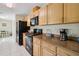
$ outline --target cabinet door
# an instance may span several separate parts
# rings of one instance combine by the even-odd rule
[[[40,56],[40,39],[39,39],[35,37],[33,37],[33,55],[36,56]]]
[[[63,4],[61,3],[50,3],[52,4],[48,4],[48,24],[58,24],[63,22]]]
[[[33,56],[40,56],[40,46],[36,44],[33,44]]]
[[[58,47],[57,50],[57,55],[60,56],[79,56],[79,53],[76,52],[62,47]]]
[[[42,41],[41,44],[41,55],[44,56],[56,56],[56,46],[53,45],[45,41]]]
[[[31,19],[29,14],[27,17],[27,26],[30,26],[30,19]]]
[[[65,4],[64,5],[64,23],[72,23],[79,22],[79,4],[77,3],[67,3]]]
[[[27,21],[28,20],[28,16],[24,16],[24,21]]]
[[[39,25],[46,25],[47,23],[47,6],[44,6],[44,7],[40,9],[39,16]]]
[[[41,50],[41,56],[55,56],[55,52],[53,52],[50,50],[46,48],[42,47]]]
[[[34,12],[33,13],[33,17],[39,16],[39,10],[38,10]]]
[[[26,33],[23,33],[23,46],[26,47]]]

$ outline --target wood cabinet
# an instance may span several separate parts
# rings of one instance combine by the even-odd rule
[[[33,37],[33,56],[40,56],[40,39],[39,39],[35,37]]]
[[[30,20],[31,18],[29,14],[27,17],[27,26],[30,26]]]
[[[72,23],[79,22],[79,3],[65,3],[64,6],[64,23]]]
[[[41,50],[41,55],[44,56],[56,56],[56,46],[54,46],[51,44],[44,41],[42,41],[41,45],[42,43],[41,47],[42,45]]]
[[[40,9],[39,14],[39,25],[46,25],[47,23],[47,6],[44,6],[44,7]]]
[[[40,9],[30,13],[29,15],[25,17],[25,19],[23,17],[23,16],[18,17],[20,16],[15,17],[18,18],[16,19],[21,18],[24,19],[24,21],[28,20],[27,21],[27,25],[30,26],[30,22],[31,18],[36,17],[34,16],[39,16],[39,25],[53,24],[57,24],[70,23],[79,23],[79,3],[49,3],[49,4],[41,8]]]
[[[33,44],[33,56],[40,56],[40,46],[36,44]]]
[[[28,20],[28,16],[24,16],[24,21],[27,21]]]
[[[61,3],[50,3],[52,4],[48,4],[48,24],[58,24],[63,23],[63,11],[64,13],[63,8],[63,4]]]
[[[64,45],[60,43],[61,44],[56,44],[59,43],[55,41],[55,42],[51,42],[46,39],[42,37],[43,38],[33,37],[33,55],[36,56],[79,56],[79,54],[78,50],[79,52],[78,48],[79,44],[75,42],[75,43],[71,41],[70,43],[70,41],[66,43],[65,47]],[[52,43],[56,43],[54,44]],[[53,38],[53,40],[54,40],[54,39]],[[72,47],[71,48],[71,46],[72,46]],[[74,47],[74,48],[73,49],[73,47]]]
[[[39,10],[38,10],[34,12],[33,13],[33,17],[39,16]]]
[[[51,50],[44,47],[42,47],[41,50],[41,56],[55,56],[56,53],[52,51]]]
[[[30,15],[28,15],[24,17],[24,20],[27,21],[27,26],[30,26]]]
[[[26,33],[23,33],[23,46],[26,47]]]
[[[78,56],[79,54],[79,53],[76,52],[65,48],[63,47],[57,47],[57,56]]]

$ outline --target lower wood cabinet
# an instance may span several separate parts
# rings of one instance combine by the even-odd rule
[[[45,41],[42,41],[41,44],[41,56],[56,56],[56,46],[54,46],[51,44]]]
[[[75,51],[71,50],[67,47],[60,46],[58,45],[54,45],[51,43],[47,41],[44,41],[46,40],[39,38],[41,39],[34,37],[33,38],[33,56],[79,56],[79,53]],[[75,47],[74,46],[74,48],[75,48]]]
[[[62,47],[57,47],[57,56],[79,56],[79,53],[76,52]]]
[[[26,41],[25,43],[26,39],[26,33],[23,33],[23,46],[26,47]]]
[[[42,47],[41,50],[41,56],[55,56],[56,54],[56,52],[54,52],[49,49]]]
[[[39,39],[35,37],[33,37],[33,56],[40,56],[40,39]]]
[[[40,56],[40,46],[36,44],[33,44],[33,56]]]

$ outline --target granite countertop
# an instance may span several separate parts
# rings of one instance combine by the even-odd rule
[[[43,41],[47,41],[46,42],[56,46],[59,47],[63,47],[73,51],[79,52],[79,43],[74,41],[70,39],[69,39],[66,41],[61,41],[60,42],[59,37],[55,36],[53,37],[49,37],[45,35],[47,34],[44,34],[35,36],[34,37],[38,38]]]

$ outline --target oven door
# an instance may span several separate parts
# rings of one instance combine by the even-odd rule
[[[28,35],[26,37],[26,49],[32,56],[33,54],[33,37]]]

